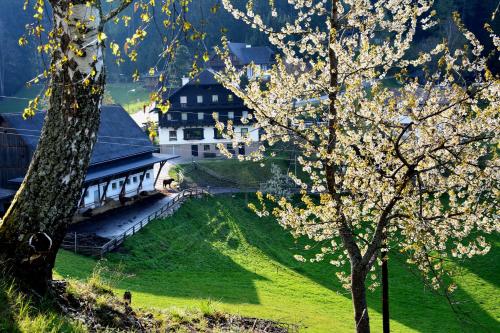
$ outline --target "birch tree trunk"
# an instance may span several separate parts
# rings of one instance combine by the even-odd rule
[[[51,277],[56,255],[65,234],[69,222],[75,212],[91,155],[93,146],[96,141],[100,118],[100,108],[105,78],[103,60],[102,41],[98,37],[102,30],[100,2],[88,2],[84,0],[52,0],[54,31],[58,32],[54,38],[58,46],[53,55],[52,68],[50,104],[38,145],[25,178],[3,220],[0,225],[0,259],[13,275],[23,283],[37,290],[44,290]]]

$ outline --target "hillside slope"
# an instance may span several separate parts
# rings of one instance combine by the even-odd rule
[[[109,270],[108,274],[115,283],[116,292],[131,290],[135,306],[163,308],[178,307],[202,307],[215,304],[217,308],[237,314],[267,318],[300,325],[307,332],[349,332],[353,331],[352,308],[349,296],[336,280],[334,268],[326,262],[317,264],[296,262],[292,256],[300,251],[305,243],[293,239],[271,219],[259,219],[247,208],[243,196],[190,200],[170,218],[152,223],[136,236],[128,240],[121,251],[107,255],[103,265]],[[499,296],[497,263],[499,255],[498,243],[489,255],[469,261],[467,265],[461,267],[461,275],[456,279],[459,289],[454,296],[461,306],[460,322],[445,300],[426,290],[418,278],[412,275],[396,254],[391,256],[390,267],[392,332],[488,332],[498,331],[500,315],[495,295]],[[64,251],[59,254],[56,269],[59,274],[76,278],[86,278],[97,263],[93,260]],[[369,295],[372,325],[375,332],[381,331],[380,302],[380,289]]]

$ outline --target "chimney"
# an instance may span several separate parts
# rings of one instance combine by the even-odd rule
[[[190,79],[187,77],[182,77],[182,86],[187,85],[185,84],[189,83]]]

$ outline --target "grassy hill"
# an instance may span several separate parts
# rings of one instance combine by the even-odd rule
[[[110,96],[113,102],[117,104],[121,104],[127,112],[134,113],[143,109],[143,105],[147,105],[150,103],[149,92],[139,84],[135,83],[112,83],[106,85],[106,95]],[[12,98],[8,98],[0,99],[0,113],[10,112],[22,112],[28,105],[29,100],[34,98],[43,89],[43,85],[34,85],[29,88],[23,88],[16,93]]]
[[[272,176],[272,164],[276,165],[280,168],[282,173],[294,172],[294,161],[290,160],[290,156],[284,153],[277,157],[268,157],[261,162],[247,161],[240,161],[236,159],[204,160],[197,161],[196,163],[205,169],[209,169],[215,174],[223,177],[227,179],[238,180],[235,184],[216,179],[202,170],[195,169],[192,163],[180,164],[176,165],[169,170],[169,175],[176,179],[179,171],[183,172],[185,176],[185,182],[190,185],[195,186],[230,187],[235,186],[244,187],[259,188],[259,185],[269,180]],[[297,166],[297,173],[300,178],[303,173],[301,169]]]
[[[136,236],[127,240],[119,252],[109,254],[101,264],[105,266],[117,292],[121,294],[125,289],[132,292],[134,306],[159,308],[182,307],[190,308],[214,306],[223,311],[242,315],[274,319],[302,325],[305,332],[353,332],[352,307],[349,296],[336,280],[334,268],[326,262],[317,264],[296,262],[291,255],[301,252],[304,242],[294,240],[270,218],[260,220],[246,206],[243,196],[223,196],[189,201],[174,215],[167,219],[153,222]],[[475,258],[459,268],[462,272],[456,279],[459,289],[454,295],[462,310],[459,321],[445,300],[426,290],[420,280],[409,272],[408,268],[396,254],[391,256],[390,269],[392,332],[491,332],[499,330],[500,311],[498,307],[498,262],[500,255],[498,245],[485,257]],[[90,275],[98,261],[63,251],[58,256],[56,270],[59,275],[83,279]],[[369,295],[370,314],[374,333],[381,331],[380,289]]]

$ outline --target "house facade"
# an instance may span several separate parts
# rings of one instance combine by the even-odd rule
[[[155,174],[154,167],[158,163],[161,167],[168,161],[177,157],[173,155],[157,154],[157,148],[153,146],[148,137],[121,106],[115,105],[110,105],[101,107],[101,120],[97,142],[94,147],[89,168],[85,179],[78,211],[82,212],[102,206],[106,203],[112,201],[123,203],[132,199],[154,192],[158,174]],[[21,113],[0,114],[0,217],[3,213],[21,184],[37,145],[45,117],[45,112],[39,112],[34,117],[24,120]]]
[[[237,97],[229,90],[222,86],[215,78],[213,70],[207,69],[188,82],[184,82],[183,86],[165,96],[171,104],[169,112],[163,114],[158,111],[159,117],[159,125],[158,130],[161,153],[181,156],[187,158],[210,158],[217,157],[222,155],[217,146],[222,143],[228,149],[236,154],[245,155],[256,149],[259,138],[259,132],[255,127],[253,121],[247,117],[252,111],[246,107],[241,99]],[[247,145],[242,143],[234,148],[231,140],[223,138],[221,134],[215,127],[214,113],[220,121],[226,123],[231,120],[237,137],[250,138],[251,144]]]

